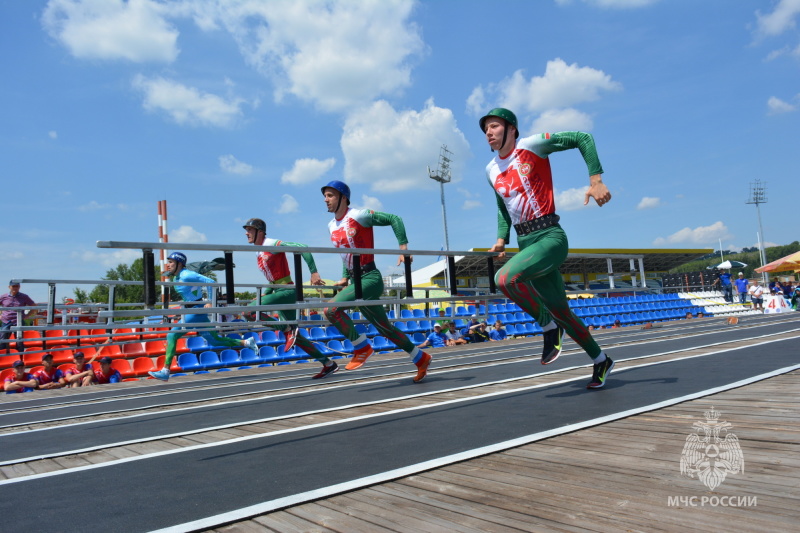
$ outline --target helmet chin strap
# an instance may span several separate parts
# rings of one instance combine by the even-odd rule
[[[501,151],[504,146],[507,139],[508,126],[507,122],[504,126],[504,133],[501,145],[499,151],[498,149],[498,153]],[[494,149],[490,147],[491,152],[493,153]]]

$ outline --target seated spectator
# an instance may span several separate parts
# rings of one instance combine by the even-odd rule
[[[445,334],[447,338],[447,346],[453,346],[467,344],[468,340],[464,339],[462,333],[456,327],[455,322],[451,321],[448,324],[448,328]]]
[[[120,372],[111,366],[112,360],[110,357],[102,357],[100,360],[100,369],[94,371],[95,380],[95,384],[119,383],[122,379]]]
[[[796,286],[794,290],[790,299],[791,306],[792,308],[793,309],[797,310],[798,306],[798,300],[800,300],[800,286]]]
[[[590,331],[594,331],[596,329],[594,325],[589,325],[587,329]]]
[[[92,385],[95,379],[94,372],[91,365],[85,362],[85,357],[82,351],[76,351],[73,357],[74,365],[68,368],[67,368],[65,377],[69,387],[79,387]]]
[[[447,338],[442,331],[442,326],[437,322],[434,326],[434,331],[430,333],[424,342],[418,345],[418,348],[425,348],[429,346],[435,348],[439,348],[447,346]]]
[[[763,296],[764,290],[759,281],[756,277],[751,283],[749,291],[751,298],[751,302],[753,306],[753,309],[763,311]]]
[[[4,389],[7,394],[27,392],[33,391],[38,384],[35,378],[30,374],[25,371],[25,366],[22,360],[13,361],[12,367],[15,372],[4,380]]]
[[[491,332],[490,330],[489,337],[491,341],[499,341],[507,339],[507,333],[501,321],[497,320],[494,325],[494,327]]]
[[[486,329],[488,324],[484,321],[473,326],[469,327],[469,341],[474,343],[477,342],[484,342],[489,341],[489,334]]]
[[[38,388],[43,390],[61,388],[67,385],[64,373],[53,365],[53,355],[48,352],[43,355],[42,360],[43,368],[33,373],[33,376],[36,380],[38,384]]]
[[[701,311],[697,313],[697,318],[702,318],[704,317],[704,313]]]
[[[435,324],[439,324],[443,329],[447,328],[447,325],[449,321],[449,318],[445,315],[445,311],[443,308],[439,308],[438,311],[438,317],[436,321],[435,320]]]
[[[621,327],[621,323],[619,319],[616,319],[613,324],[612,326],[612,330],[614,328],[619,328]]]
[[[686,319],[690,319],[693,318],[693,314],[689,311],[690,312],[687,312],[685,317]]]

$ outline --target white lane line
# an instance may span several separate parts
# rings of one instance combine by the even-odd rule
[[[0,481],[0,486],[8,484],[17,483],[101,468],[108,467],[129,462],[144,460],[175,454],[238,443],[285,434],[309,430],[374,418],[403,414],[409,412],[430,409],[460,403],[482,400],[493,397],[513,394],[587,379],[585,377],[573,378],[553,382],[494,392],[467,398],[448,400],[431,404],[396,409],[380,413],[375,413],[304,426],[279,430],[272,432],[246,436],[216,442],[199,444],[170,450],[165,450],[101,463],[86,465],[65,469],[4,480]],[[792,338],[765,342],[703,354],[688,356],[677,360],[649,362],[621,369],[617,373],[648,366],[664,364],[717,354],[731,352],[786,340],[796,340]],[[796,366],[784,368],[781,373],[785,373],[800,367]]]

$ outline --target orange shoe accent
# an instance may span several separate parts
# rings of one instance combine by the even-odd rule
[[[361,348],[354,351],[354,355],[351,361],[346,365],[345,370],[355,370],[361,367],[366,361],[374,352],[372,346],[368,343],[367,345]]]
[[[419,383],[426,377],[428,368],[432,360],[431,356],[424,351],[422,356],[418,363],[415,364],[418,366],[418,371],[416,375],[413,379],[414,383]]]

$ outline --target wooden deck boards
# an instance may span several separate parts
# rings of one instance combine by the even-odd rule
[[[733,390],[463,462],[375,486],[277,511],[215,530],[221,532],[264,530],[273,531],[388,531],[405,532],[566,531],[716,531],[769,532],[796,531],[800,515],[797,504],[800,499],[800,375],[798,371]],[[680,476],[680,456],[694,421],[704,420],[704,412],[714,406],[732,426],[729,431],[739,438],[745,461],[745,472],[730,476],[712,493],[698,480]],[[748,498],[754,506],[700,506],[702,497]],[[697,506],[670,506],[669,497],[695,498]]]

